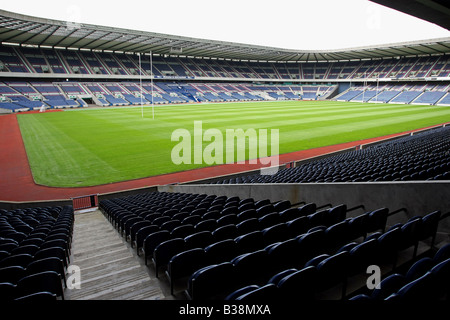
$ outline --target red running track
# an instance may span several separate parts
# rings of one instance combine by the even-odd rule
[[[262,164],[227,164],[156,176],[134,180],[90,187],[65,188],[49,187],[36,184],[33,179],[17,119],[15,114],[0,116],[0,201],[23,202],[54,200],[65,200],[85,195],[111,193],[127,190],[199,180],[222,176],[262,168]],[[402,135],[418,130],[414,130],[401,133],[329,146],[279,155],[279,163],[282,164],[318,156]]]

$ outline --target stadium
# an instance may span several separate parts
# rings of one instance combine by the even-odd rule
[[[239,303],[341,300],[438,301],[450,299],[450,197],[450,37],[347,49],[305,51],[203,39],[47,19],[0,10],[0,148],[0,290],[3,301],[84,300],[156,300]],[[400,1],[374,1],[449,29],[448,7],[440,1],[415,2],[405,8]]]

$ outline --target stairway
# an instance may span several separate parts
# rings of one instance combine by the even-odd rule
[[[159,300],[166,298],[161,288],[160,281],[154,277],[149,268],[144,265],[142,260],[137,257],[135,252],[107,220],[99,210],[75,214],[75,219],[72,248],[71,265],[80,267],[81,283],[80,289],[65,289],[65,300]]]

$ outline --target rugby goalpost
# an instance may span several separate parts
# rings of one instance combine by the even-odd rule
[[[153,80],[153,66],[152,55],[152,51],[150,51],[150,70],[151,90],[151,95],[152,115],[152,119],[155,119],[154,104],[154,100],[153,93],[154,95]],[[141,99],[141,117],[144,118],[143,101],[143,92],[142,73],[142,66],[141,53],[138,54],[139,58],[140,80],[140,84],[141,94],[140,93]]]

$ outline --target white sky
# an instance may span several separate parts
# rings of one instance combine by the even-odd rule
[[[207,39],[259,45],[288,49],[309,50],[343,49],[354,47],[439,38],[450,37],[449,31],[436,25],[373,3],[367,0],[213,0],[130,0],[126,1],[84,0],[24,0],[3,1],[0,9],[33,16],[83,23]]]

